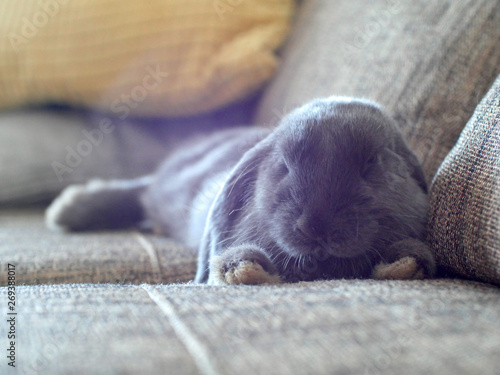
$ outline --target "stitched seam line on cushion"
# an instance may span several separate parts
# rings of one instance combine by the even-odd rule
[[[150,260],[153,272],[159,276],[160,277],[162,276],[160,264],[159,260],[158,255],[154,247],[142,234],[138,232],[134,232],[134,234],[137,240],[143,249],[145,249],[146,253],[147,253]]]
[[[160,293],[151,287],[142,285],[141,287],[146,291],[151,299],[162,311],[167,317],[179,340],[183,343],[193,359],[201,374],[208,375],[217,375],[218,372],[210,360],[210,356],[207,349],[196,337],[193,333],[177,314],[171,303]]]

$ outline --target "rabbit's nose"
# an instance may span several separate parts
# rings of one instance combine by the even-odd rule
[[[301,215],[297,221],[295,229],[304,236],[310,239],[317,241],[323,241],[327,239],[324,229],[324,225],[319,219],[309,218],[305,215]]]
[[[345,242],[348,238],[348,230],[342,230],[338,229],[338,226],[332,225],[328,225],[319,218],[309,217],[306,215],[301,215],[297,221],[296,224],[295,230],[304,236],[319,243],[324,246],[329,246],[335,244],[340,244]]]
[[[335,244],[339,244],[343,243],[348,239],[348,235],[347,232],[338,230],[332,230],[329,234],[327,238],[327,243],[329,244],[333,243]]]

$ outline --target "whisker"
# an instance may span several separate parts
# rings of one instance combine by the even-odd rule
[[[288,255],[287,260],[284,266],[284,269],[287,269],[288,267],[288,265],[292,257],[291,255]]]
[[[251,172],[259,165],[258,161],[255,161],[253,164],[249,163],[251,164],[247,165],[235,180],[232,184],[231,188],[227,196],[228,197],[230,196],[237,182],[242,178]]]

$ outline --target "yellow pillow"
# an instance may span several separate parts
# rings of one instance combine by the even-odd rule
[[[273,52],[286,36],[294,6],[293,0],[60,0],[10,0],[0,2],[0,109],[30,103],[61,102],[87,106],[112,112],[123,118],[129,115],[156,115],[181,116],[197,114],[214,109],[241,98],[257,89],[270,78],[278,62]]]

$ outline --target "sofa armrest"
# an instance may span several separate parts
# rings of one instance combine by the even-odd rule
[[[441,165],[433,181],[431,189],[431,212],[429,224],[429,241],[438,261],[443,270],[467,277],[500,285],[500,75],[488,93],[477,107],[455,146]]]

